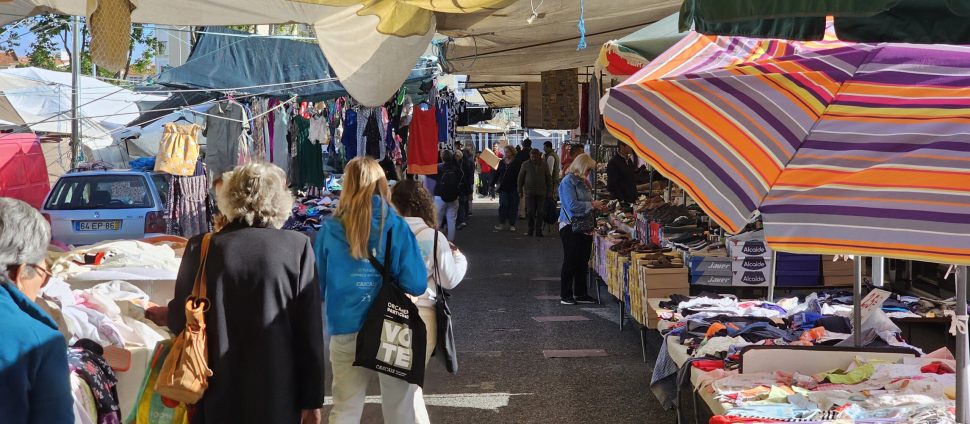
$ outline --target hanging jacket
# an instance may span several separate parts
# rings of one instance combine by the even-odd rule
[[[356,259],[352,257],[344,228],[339,218],[326,220],[313,246],[317,256],[317,268],[326,307],[327,333],[331,335],[344,335],[358,332],[381,286],[382,277],[367,259]],[[377,250],[375,257],[382,264],[385,259],[385,241],[388,234],[392,235],[391,251],[386,257],[391,259],[390,271],[406,293],[415,296],[425,294],[427,287],[427,272],[417,243],[407,223],[380,196],[374,196],[372,204],[372,222],[369,242],[370,250]]]

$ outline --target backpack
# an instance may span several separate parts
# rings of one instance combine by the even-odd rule
[[[446,202],[451,202],[458,199],[460,192],[460,176],[459,178],[457,167],[453,166],[444,166],[438,180],[438,184],[436,186],[436,195]]]

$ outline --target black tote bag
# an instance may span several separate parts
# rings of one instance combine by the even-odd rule
[[[450,294],[446,292],[440,284],[440,280],[437,251],[438,243],[438,231],[434,229],[434,246],[433,251],[434,277],[436,284],[437,293],[435,305],[436,312],[437,332],[437,339],[436,343],[435,354],[439,354],[444,360],[448,373],[456,374],[458,370],[458,366],[457,351],[454,336],[452,317],[447,301]]]
[[[409,298],[391,274],[390,265],[391,233],[388,232],[383,265],[374,258],[373,254],[369,254],[369,260],[382,276],[382,284],[359,332],[356,343],[356,353],[353,365],[373,370],[406,381],[411,384],[423,385],[425,370],[425,360],[427,345],[427,330],[418,312],[418,308]]]

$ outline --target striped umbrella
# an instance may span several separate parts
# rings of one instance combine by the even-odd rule
[[[665,175],[682,186],[718,224],[735,234],[760,213],[764,220],[767,240],[776,250],[808,253],[857,254],[970,265],[970,47],[897,44],[854,44],[835,41],[799,42],[706,36],[693,33],[610,93],[603,107],[604,119],[611,133],[628,144]]]

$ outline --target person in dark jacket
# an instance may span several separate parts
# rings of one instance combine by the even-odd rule
[[[324,351],[321,289],[317,281],[315,258],[310,239],[303,234],[279,229],[291,213],[293,199],[286,187],[286,177],[282,169],[267,163],[251,163],[237,168],[225,178],[224,185],[217,195],[219,205],[230,224],[212,236],[204,269],[211,306],[206,314],[208,363],[213,375],[192,419],[192,423],[319,423],[324,397]],[[175,295],[168,307],[168,326],[177,335],[185,326],[184,302],[191,293],[200,262],[202,235],[192,238],[188,243],[176,281]]]
[[[521,150],[516,153],[516,159],[519,159],[523,163],[524,163],[530,160],[532,149],[532,139],[527,138],[522,141],[521,146]]]
[[[471,152],[467,148],[458,151],[457,157],[461,173],[459,207],[457,221],[457,228],[460,229],[465,227],[471,214],[471,203],[474,192],[475,180],[475,159]]]
[[[495,175],[497,188],[499,195],[499,224],[494,229],[498,231],[508,230],[512,231],[516,231],[515,224],[518,217],[519,200],[518,189],[518,177],[522,164],[516,156],[514,148],[507,146],[505,150],[504,158],[500,163]]]
[[[439,229],[445,232],[449,242],[455,242],[463,177],[462,167],[454,152],[446,150],[441,153],[442,162],[438,166],[438,172],[433,178],[437,180],[434,191],[434,198]],[[457,177],[457,183],[450,176],[445,179],[445,174],[452,174]],[[449,187],[450,184],[457,184],[457,187]]]
[[[542,158],[542,153],[536,149],[532,150],[530,160],[522,166],[518,178],[518,189],[520,198],[524,200],[526,205],[526,216],[528,224],[527,236],[542,237],[542,227],[545,204],[547,200],[551,201],[554,184],[553,180],[546,164]]]
[[[632,203],[636,202],[638,194],[637,187],[637,167],[632,148],[621,142],[618,151],[610,160],[607,165],[607,189],[612,197],[626,203]]]
[[[44,261],[51,235],[50,226],[38,211],[23,201],[10,198],[0,198],[0,301],[0,422],[7,424],[23,424],[74,423],[73,404],[69,374],[66,343],[52,318],[33,302],[51,276]]]

